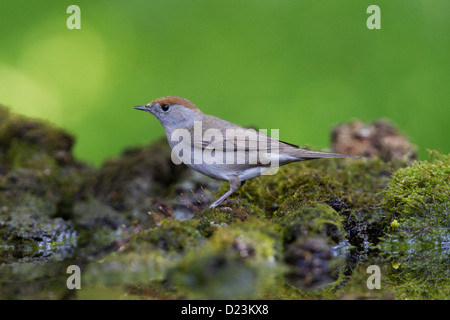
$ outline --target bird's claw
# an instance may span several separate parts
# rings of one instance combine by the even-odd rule
[[[211,208],[224,209],[222,210],[232,211],[232,209],[231,208],[226,206],[227,205],[239,204],[239,203],[238,199],[227,199],[217,204],[213,204],[209,207]]]
[[[222,204],[227,205],[233,205],[233,204],[237,205],[239,204],[239,200],[237,199],[226,199],[228,200],[224,200],[222,203]]]

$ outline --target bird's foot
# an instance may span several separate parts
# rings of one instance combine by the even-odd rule
[[[222,204],[227,205],[237,205],[239,204],[239,200],[237,199],[226,199],[228,200],[224,200],[222,203]]]
[[[211,208],[215,208],[224,210],[228,211],[232,211],[232,208],[228,206],[230,206],[235,204],[239,204],[239,201],[236,199],[228,199],[216,204],[217,203],[213,203],[210,207]]]

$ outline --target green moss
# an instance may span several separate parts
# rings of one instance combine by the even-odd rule
[[[16,300],[20,298],[30,300],[34,299],[43,300],[68,299],[71,294],[73,295],[73,291],[70,293],[65,284],[68,276],[67,271],[68,261],[63,259],[65,255],[55,256],[55,259],[28,259],[24,259],[19,262],[0,263],[0,298],[5,299]]]
[[[158,281],[163,280],[166,274],[166,270],[171,268],[180,260],[180,256],[176,253],[159,250],[147,250],[143,251],[123,251],[113,252],[101,260],[91,263],[88,268],[84,271],[82,280],[87,286],[97,284],[110,286],[117,285],[128,285],[147,284],[151,281]]]
[[[308,289],[323,289],[339,279],[343,261],[333,256],[331,247],[345,240],[345,232],[343,224],[343,219],[336,211],[326,204],[314,204],[310,206],[305,205],[296,210],[293,210],[282,214],[278,212],[279,216],[271,220],[275,223],[283,242],[283,260],[288,269],[285,275],[286,282],[295,287],[301,290]]]
[[[415,162],[410,166],[397,171],[392,177],[387,189],[384,194],[383,205],[388,211],[402,217],[415,216],[421,216],[427,213],[432,205],[436,209],[442,204],[450,203],[450,155],[434,161],[419,161]]]
[[[7,108],[0,106],[0,149],[9,151],[7,157],[13,167],[26,166],[34,167],[35,163],[33,157],[39,157],[43,154],[47,154],[60,163],[66,164],[72,162],[73,159],[70,152],[74,142],[73,136],[62,130],[42,121],[36,120],[10,113]]]
[[[232,224],[232,223],[245,221],[249,216],[257,217],[264,215],[262,210],[254,206],[249,205],[247,201],[239,201],[239,203],[232,204],[229,210],[221,209],[211,209],[209,208],[195,214],[193,218],[198,221],[198,229],[204,237],[208,237],[212,235],[218,228]]]
[[[379,246],[383,257],[387,260],[391,260],[397,267],[390,272],[388,279],[394,290],[397,299],[448,299],[450,292],[450,279],[448,247],[450,236],[450,155],[444,155],[440,153],[431,153],[430,161],[415,161],[411,166],[399,170],[395,172],[384,194],[382,205],[388,214],[388,219],[393,222],[386,230],[386,234]]]
[[[285,243],[291,243],[300,237],[305,238],[312,236],[322,235],[328,237],[336,244],[343,240],[345,236],[345,231],[342,223],[343,219],[338,213],[329,206],[325,204],[317,204],[310,206],[303,206],[296,210],[292,210],[284,213],[278,212],[281,216],[273,219],[273,221],[279,225],[282,236]]]
[[[205,240],[197,228],[198,221],[194,220],[183,221],[175,220],[163,220],[160,225],[154,228],[140,232],[134,239],[133,243],[130,244],[130,248],[141,247],[141,244],[154,248],[160,249],[166,251],[170,251],[182,253],[189,248],[198,246]]]
[[[61,219],[69,220],[72,216],[74,199],[82,196],[82,186],[92,175],[93,169],[72,159],[71,149],[75,139],[63,130],[41,121],[28,118],[10,113],[8,109],[0,106],[0,218],[2,222],[0,226],[0,245],[7,256],[13,260],[34,257],[38,259],[52,255],[65,250],[73,250],[75,236],[72,224]],[[70,238],[70,243],[62,239],[62,249],[58,239]]]
[[[61,257],[73,251],[76,244],[77,235],[72,225],[58,218],[52,219],[47,215],[42,213],[53,209],[41,199],[30,195],[24,195],[22,206],[17,205],[13,207],[3,207],[0,211],[0,256],[7,262],[18,260],[24,261],[46,259],[51,256],[56,256]]]
[[[391,174],[407,163],[399,161],[386,163],[378,159],[362,159],[358,160],[352,159],[326,159],[291,164],[281,167],[276,175],[270,176],[263,176],[259,178],[250,180],[236,193],[235,198],[247,200],[265,211],[269,218],[271,213],[276,214],[295,210],[303,204],[308,204],[320,202],[325,203],[333,199],[341,199],[351,209],[363,209],[368,210],[377,205],[381,199],[380,193],[385,187],[389,181]]]
[[[212,233],[215,228],[209,227],[221,224],[229,224],[238,219],[243,220],[248,216],[254,216],[263,219],[278,219],[285,216],[297,215],[298,224],[304,228],[312,230],[311,235],[318,231],[318,227],[327,229],[334,242],[338,242],[344,238],[347,230],[347,238],[354,245],[360,248],[366,247],[367,243],[377,244],[384,231],[385,226],[389,223],[385,212],[379,208],[379,204],[382,199],[382,193],[390,180],[391,174],[408,163],[403,161],[384,162],[379,159],[328,159],[290,164],[282,167],[276,175],[264,176],[250,180],[231,197],[238,203],[231,206],[231,213],[218,210],[209,210],[196,214],[196,218],[200,219],[205,228],[206,232]],[[217,197],[225,192],[228,185],[224,184],[222,188],[217,193]],[[299,218],[304,216],[305,220]]]
[[[281,269],[277,262],[277,252],[281,244],[276,232],[270,225],[249,217],[245,223],[235,223],[231,226],[218,228],[211,238],[200,247],[191,247],[182,260],[169,274],[169,279],[179,288],[191,297],[215,299],[224,299],[257,297],[263,294],[274,282]]]
[[[382,205],[389,214],[389,219],[397,221],[396,228],[391,228],[388,230],[392,236],[398,238],[411,239],[420,237],[424,240],[433,241],[444,238],[449,235],[450,218],[449,214],[450,210],[450,156],[439,155],[438,159],[427,161],[420,161],[414,162],[411,166],[398,170],[393,176],[384,194]]]
[[[138,232],[121,244],[120,249],[107,255],[98,263],[92,263],[86,273],[85,279],[88,284],[116,285],[120,284],[131,285],[143,284],[151,288],[150,282],[157,286],[160,281],[164,280],[167,275],[168,270],[172,268],[182,259],[184,252],[190,248],[199,247],[204,240],[199,231],[196,229],[197,221],[162,220],[159,226]]]
[[[393,288],[390,284],[387,276],[392,268],[381,259],[373,258],[370,262],[366,261],[362,261],[356,265],[354,267],[350,276],[344,280],[342,284],[339,288],[339,290],[333,290],[327,298],[345,300],[391,300],[395,298]],[[368,279],[372,272],[368,273],[367,271],[369,266],[375,265],[380,268],[380,289],[369,289],[367,286]]]
[[[148,270],[143,273],[153,274],[146,282],[144,277],[127,282],[137,284],[152,296],[167,297],[232,299],[237,298],[304,298],[383,298],[415,296],[443,297],[447,292],[426,293],[431,287],[415,287],[416,295],[402,290],[413,287],[406,284],[414,281],[413,276],[419,277],[424,275],[422,267],[409,266],[398,253],[404,249],[389,247],[392,243],[405,243],[392,236],[404,227],[406,218],[411,222],[422,218],[398,213],[381,201],[391,190],[390,175],[413,174],[415,165],[395,172],[407,163],[399,162],[385,163],[375,158],[340,162],[336,160],[308,162],[283,167],[277,175],[258,178],[250,181],[234,195],[229,209],[206,209],[197,213],[188,221],[163,220],[159,226],[139,233],[125,246],[125,250],[108,258],[111,262],[132,259],[135,265],[143,264],[139,270],[145,270],[148,262],[136,260],[134,253],[150,252],[148,259],[158,252],[160,256],[159,273],[155,275]],[[373,263],[383,265],[383,286],[387,286],[381,291],[368,291],[365,285],[367,263],[358,266],[358,260],[373,259],[373,254],[377,257]],[[354,245],[356,256],[349,256],[347,261],[341,256],[336,257],[333,251],[337,244],[341,245],[347,241]],[[440,267],[434,272],[433,281],[446,285],[442,267],[447,264],[441,255],[433,257]],[[403,271],[410,279],[400,284],[398,274]],[[390,268],[384,263],[392,258],[398,269]],[[428,210],[447,203],[432,201]],[[217,194],[227,191],[228,185],[224,184]],[[391,243],[382,237],[390,232]],[[427,233],[429,229],[424,228],[415,234]],[[398,223],[391,224],[394,214]],[[431,217],[443,217],[439,215],[427,215]],[[420,237],[419,241],[422,245],[424,238]]]
[[[385,279],[386,283],[391,289],[395,295],[395,299],[430,299],[447,300],[450,295],[450,260],[448,244],[450,239],[448,231],[447,234],[442,234],[440,238],[430,238],[430,234],[422,233],[416,233],[414,237],[406,239],[394,235],[385,239],[380,245],[381,258],[385,261],[391,262],[391,267],[385,274]]]

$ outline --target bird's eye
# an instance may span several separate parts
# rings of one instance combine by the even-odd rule
[[[170,106],[167,104],[163,104],[161,107],[162,111],[167,112],[168,111]]]

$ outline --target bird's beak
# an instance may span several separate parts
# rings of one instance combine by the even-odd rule
[[[141,106],[135,106],[134,109],[144,111],[150,111],[148,107],[145,105]]]

